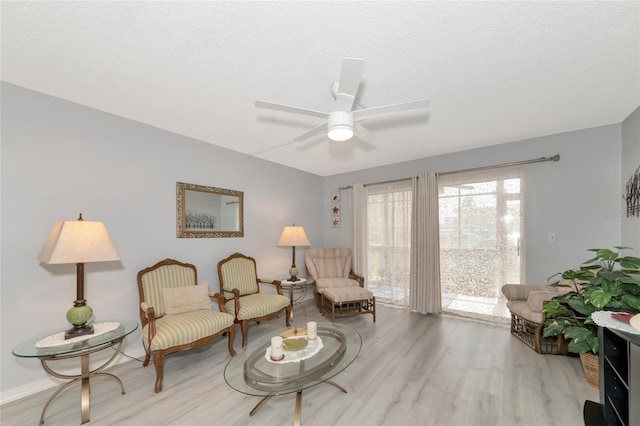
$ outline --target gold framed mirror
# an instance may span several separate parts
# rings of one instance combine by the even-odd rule
[[[243,208],[243,192],[180,182],[176,183],[176,234],[177,238],[203,238],[244,237]]]

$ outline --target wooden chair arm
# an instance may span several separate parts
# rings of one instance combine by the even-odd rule
[[[351,270],[349,274],[349,277],[359,282],[360,286],[364,288],[364,276],[358,274]]]
[[[155,335],[156,333],[156,325],[155,308],[152,306],[147,306],[147,308],[145,314],[147,318],[148,330],[148,337],[149,347],[151,347],[151,341]]]
[[[226,312],[224,296],[216,292],[209,292],[209,297],[214,299],[217,301],[220,312]]]
[[[276,287],[276,290],[279,295],[283,295],[281,286],[281,282],[280,280],[268,279],[264,279],[258,278],[258,282],[273,285]]]
[[[235,320],[238,321],[238,315],[240,308],[240,301],[239,303],[240,296],[239,292],[240,293],[239,289],[235,288],[232,291],[234,298],[234,300]]]

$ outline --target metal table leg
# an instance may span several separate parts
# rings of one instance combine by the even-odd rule
[[[268,401],[270,399],[274,396],[272,395],[271,395],[264,397],[250,412],[250,416],[252,416],[256,414]]]
[[[302,390],[298,390],[296,394],[296,399],[294,415],[294,426],[301,426],[302,404]],[[263,398],[250,412],[250,416],[255,415],[274,395],[268,395]],[[331,385],[337,388],[343,392],[348,393],[346,389],[340,385],[332,381],[328,380],[322,383]]]
[[[299,390],[296,395],[296,401],[294,417],[294,426],[301,426],[301,419],[302,405],[301,407],[302,401],[302,390]]]
[[[45,371],[53,377],[71,381],[62,386],[54,392],[45,405],[42,411],[40,419],[40,425],[44,424],[44,419],[46,411],[51,404],[57,397],[61,393],[77,382],[81,382],[81,425],[90,421],[90,379],[93,377],[106,377],[118,383],[123,394],[125,394],[124,386],[121,380],[113,374],[100,372],[113,362],[120,350],[124,340],[124,338],[116,342],[79,354],[75,354],[41,359],[41,363]],[[53,370],[46,362],[51,361],[60,360],[78,357],[79,355],[81,359],[81,371],[79,375],[68,375],[59,373]],[[90,371],[89,354],[106,349],[117,345],[119,346],[114,350],[114,354],[100,366]]]
[[[291,285],[289,287],[289,293],[290,303],[291,309],[290,320],[293,320],[293,308],[296,303],[302,307],[304,312],[305,318],[307,315],[306,308],[302,302],[301,302],[306,296],[308,285],[297,287],[302,289],[302,294],[294,300],[293,294],[295,286]]]

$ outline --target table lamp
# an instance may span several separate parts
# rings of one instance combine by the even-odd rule
[[[84,298],[84,264],[90,262],[100,262],[121,260],[105,226],[102,222],[94,222],[84,221],[81,213],[76,221],[60,221],[55,224],[39,254],[37,259],[46,264],[68,264],[75,263],[77,267],[77,296],[72,308],[66,313],[66,318],[74,326],[65,332],[65,339],[76,337],[93,333],[93,326],[87,323],[93,315],[93,311]]]
[[[286,281],[292,281],[290,282],[298,281],[298,270],[295,264],[295,246],[309,246],[310,244],[302,226],[295,226],[295,222],[292,226],[285,226],[278,241],[278,246],[292,246],[292,265],[289,270],[290,278]]]

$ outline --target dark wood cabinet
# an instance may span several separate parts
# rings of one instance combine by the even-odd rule
[[[600,404],[587,401],[584,408],[584,419],[586,425],[629,426],[640,426],[640,335],[634,335],[607,328],[600,327],[599,331],[600,349],[599,362],[600,370]]]

